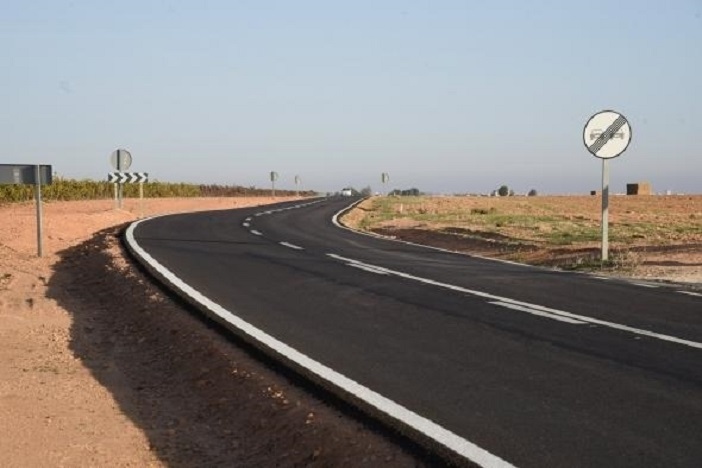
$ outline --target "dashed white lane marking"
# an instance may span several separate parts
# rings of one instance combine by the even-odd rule
[[[259,217],[264,215],[268,215],[282,212],[290,210],[297,209],[310,206],[321,202],[325,199],[315,200],[315,201],[303,204],[300,204],[288,207],[276,209],[273,209],[256,213],[255,212],[254,216]],[[251,220],[250,218],[247,218],[247,222]]]
[[[244,220],[247,222],[248,222],[252,221],[252,217],[248,217]]]
[[[348,265],[352,267],[366,271],[372,273],[383,275],[388,275],[390,274],[382,270],[376,268],[372,268],[364,265],[349,263]]]
[[[637,286],[649,288],[658,288],[661,286],[657,285],[645,283],[635,282],[630,282],[630,284]]]
[[[296,250],[304,250],[304,248],[287,242],[279,242],[280,245]]]
[[[479,297],[528,309],[530,314],[535,310],[542,312],[546,312],[551,315],[556,315],[569,318],[586,323],[599,325],[640,335],[644,335],[661,340],[683,345],[699,349],[702,349],[702,343],[683,339],[669,335],[661,334],[616,323],[537,305],[498,296],[480,291],[468,289],[460,286],[448,284],[375,265],[374,265],[332,254],[326,254],[330,257],[341,261],[345,263],[359,265],[383,271],[389,274],[410,280]]]
[[[244,222],[242,225],[242,226],[247,228],[250,227],[250,223],[248,222]]]
[[[250,230],[250,233],[257,236],[261,236],[263,235],[260,231],[256,230]]]
[[[702,293],[698,293],[689,291],[677,291],[678,293],[692,296],[701,297],[702,297]]]
[[[134,237],[134,231],[139,224],[146,220],[142,220],[134,223],[128,228],[126,238],[134,253],[147,263],[164,279],[204,308],[242,334],[270,349],[274,352],[358,399],[381,412],[415,430],[441,445],[480,466],[488,468],[513,468],[513,465],[466,439],[349,378],[300,352],[250,324],[205,296],[187,284],[158,262],[139,246]]]
[[[515,310],[530,313],[530,314],[540,316],[567,323],[576,325],[585,324],[586,322],[555,314],[542,311],[538,308],[532,307],[527,307],[519,305],[504,302],[500,301],[491,301],[490,304],[496,305]]]

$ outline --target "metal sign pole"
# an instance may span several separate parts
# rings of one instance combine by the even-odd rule
[[[117,187],[117,198],[118,204],[117,202],[118,209],[122,209],[123,184],[118,182]],[[117,151],[117,170],[118,172],[122,172],[121,150],[119,148]]]
[[[140,218],[144,218],[144,206],[143,199],[144,195],[143,186],[143,182],[139,182],[139,188],[140,208]]]
[[[41,184],[41,170],[38,164],[35,168],[35,196],[36,202],[37,224],[37,245],[38,257],[43,257],[43,214],[42,207]]]
[[[608,230],[609,192],[610,175],[609,170],[609,159],[602,159],[602,228],[601,257],[602,262],[606,262],[608,258],[609,239],[608,238]]]

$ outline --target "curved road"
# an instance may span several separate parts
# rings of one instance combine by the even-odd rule
[[[247,209],[165,216],[133,224],[126,234],[128,247],[154,274],[210,316],[312,378],[448,456],[486,466],[702,466],[702,295],[675,288],[550,270],[466,256],[356,233],[337,226],[332,218],[352,200],[336,198]]]

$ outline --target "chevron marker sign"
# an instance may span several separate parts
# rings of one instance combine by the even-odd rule
[[[108,173],[108,182],[113,183],[143,183],[148,182],[148,173],[136,172],[130,173],[126,173],[115,172],[111,173]]]

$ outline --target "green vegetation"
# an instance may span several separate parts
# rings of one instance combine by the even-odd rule
[[[183,197],[230,197],[253,196],[270,196],[270,190],[251,187],[247,188],[238,186],[202,185],[183,183],[171,183],[154,181],[144,184],[144,196],[150,198]],[[114,197],[114,185],[105,181],[78,180],[55,177],[52,184],[42,187],[42,199],[50,201],[54,200],[58,201],[108,199]],[[34,187],[27,185],[0,185],[0,203],[22,202],[34,200]],[[128,198],[137,198],[139,194],[139,184],[124,184],[124,196]],[[277,195],[284,196],[296,195],[295,191],[284,191],[276,190]],[[301,195],[310,196],[314,192],[301,192]]]
[[[557,247],[599,242],[601,238],[601,228],[599,219],[571,213],[551,201],[542,203],[543,197],[534,197],[511,201],[507,205],[495,198],[472,199],[457,197],[451,200],[444,200],[423,196],[409,197],[376,197],[358,226],[368,230],[386,222],[404,220],[427,226],[434,226],[438,228],[452,227],[488,234],[501,234],[515,240],[536,242]],[[610,242],[625,246],[644,242],[664,245],[683,241],[687,238],[702,235],[702,225],[695,216],[685,215],[682,221],[677,221],[674,225],[647,220],[623,220],[619,222],[610,222],[609,233]]]

